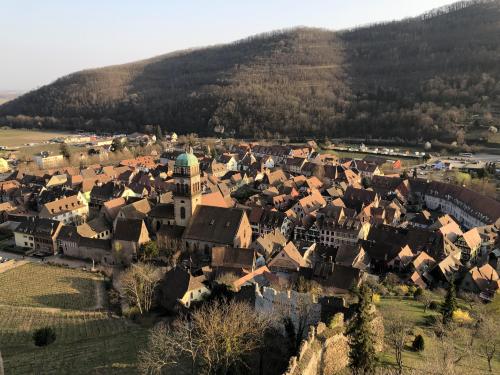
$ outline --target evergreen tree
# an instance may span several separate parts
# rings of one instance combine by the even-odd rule
[[[425,342],[423,336],[419,334],[419,335],[416,336],[412,344],[412,347],[414,351],[423,351],[425,347]]]
[[[112,144],[111,149],[113,152],[118,151],[122,151],[124,147],[124,143],[118,138],[114,138],[112,141]]]
[[[163,139],[162,131],[160,125],[157,125],[155,131],[156,138],[156,142],[160,143]]]
[[[349,351],[350,367],[354,375],[363,374],[373,374],[375,370],[376,359],[375,358],[374,339],[370,324],[373,318],[371,300],[371,293],[369,289],[366,285],[362,285],[359,291],[359,301],[356,308],[356,312],[349,325],[347,332],[349,339],[350,353]]]
[[[64,158],[66,159],[70,159],[71,155],[70,149],[66,143],[61,143],[60,147],[60,151]]]
[[[451,322],[453,318],[453,313],[456,311],[457,307],[456,295],[455,282],[454,275],[452,275],[448,288],[444,303],[442,305],[441,309],[441,313],[443,317],[443,324],[447,324]]]

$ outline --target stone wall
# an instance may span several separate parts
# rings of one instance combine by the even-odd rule
[[[332,375],[337,374],[348,365],[348,354],[349,350],[347,340],[343,333],[343,326],[333,328],[328,328],[324,323],[320,323],[317,327],[311,326],[306,339],[301,344],[298,355],[290,358],[288,369],[283,375]]]
[[[256,285],[255,298],[255,310],[261,313],[268,314],[276,314],[279,316],[289,316],[296,328],[300,320],[307,316],[307,325],[315,325],[321,320],[321,305],[314,295],[306,293],[299,293],[292,290],[282,291],[278,291],[272,288],[263,287],[262,290]]]

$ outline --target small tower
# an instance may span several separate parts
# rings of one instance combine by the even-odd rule
[[[201,188],[199,164],[198,160],[194,154],[191,147],[188,151],[178,156],[175,162],[173,175],[175,182],[174,204],[175,220],[176,225],[186,227],[196,208],[201,202]]]

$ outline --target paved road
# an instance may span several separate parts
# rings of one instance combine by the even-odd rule
[[[49,256],[44,258],[42,262],[42,258],[24,256],[14,253],[4,251],[0,251],[0,257],[7,259],[14,259],[19,260],[23,259],[32,262],[38,263],[54,263],[67,266],[73,268],[83,268],[81,267],[92,268],[92,262],[87,262],[82,260],[72,259],[56,256]]]
[[[0,250],[0,257],[1,257],[5,259],[14,259],[18,260],[23,259],[22,255],[21,255],[14,253],[3,251]],[[24,257],[26,260],[35,261],[41,262],[41,260],[36,258],[28,257]]]

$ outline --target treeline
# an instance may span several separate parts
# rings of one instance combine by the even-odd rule
[[[164,130],[186,133],[212,134],[215,125],[222,125],[227,132],[246,137],[357,136],[415,138],[454,141],[461,134],[480,126],[498,125],[500,112],[500,1],[459,2],[416,18],[338,32],[303,28],[273,32],[243,39],[232,44],[178,52],[134,63],[79,72],[69,75],[0,107],[0,121],[15,127],[45,127],[93,129],[100,128],[110,131],[140,131],[145,124],[160,124]]]

